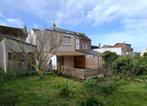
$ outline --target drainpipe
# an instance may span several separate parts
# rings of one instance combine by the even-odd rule
[[[6,39],[4,39],[2,44],[3,54],[3,60],[4,72],[7,73],[7,58],[6,45]]]

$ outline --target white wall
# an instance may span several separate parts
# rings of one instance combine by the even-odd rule
[[[141,52],[140,56],[143,56],[145,52],[146,54],[147,52],[147,48],[145,49]]]
[[[57,56],[54,55],[51,59],[52,61],[52,68],[53,70],[57,70]]]
[[[114,52],[118,55],[125,55],[124,50],[123,52],[122,48],[99,48],[101,49],[96,49],[94,50],[100,53],[104,53],[106,51]]]
[[[25,41],[25,42],[36,45],[36,39],[35,41],[36,37],[36,36],[33,30],[31,28],[28,32],[28,35]]]
[[[76,50],[79,50],[80,48],[80,41],[77,37],[76,40],[76,45],[75,43],[76,47]]]

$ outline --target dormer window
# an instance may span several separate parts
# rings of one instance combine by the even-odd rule
[[[63,41],[64,45],[71,45],[71,37],[69,36],[64,36],[64,43]]]

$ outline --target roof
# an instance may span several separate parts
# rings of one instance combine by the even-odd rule
[[[124,51],[128,52],[133,51],[133,48],[131,48],[131,44],[123,43],[117,43],[113,46],[116,47],[121,47],[125,50]]]
[[[99,47],[100,46],[91,45],[91,49],[98,49]]]
[[[83,33],[79,32],[77,32],[69,30],[58,28],[57,27],[50,30],[52,31],[56,31],[62,33],[74,35],[78,36],[80,39],[88,40],[92,40],[90,38]],[[47,29],[46,28],[46,30],[47,30]]]
[[[111,45],[103,45],[102,48],[113,48],[113,46]]]
[[[77,50],[77,51],[82,53],[95,55],[100,55],[100,53],[92,50],[86,50],[82,49],[84,50]]]
[[[53,31],[61,33],[68,34],[75,35],[81,39],[88,40],[92,41],[91,40],[91,39],[83,33],[79,32],[77,32],[69,30],[56,27],[55,28],[42,30],[33,28],[31,29],[35,32],[40,31]]]
[[[13,40],[27,45],[36,47],[36,46],[26,42],[20,39],[19,39],[9,36],[5,35],[7,36],[1,35],[0,36],[0,40],[1,42],[4,38]]]
[[[5,26],[0,25],[0,34],[3,35],[8,35],[12,37],[25,39],[26,38],[25,33],[23,28],[17,28]]]

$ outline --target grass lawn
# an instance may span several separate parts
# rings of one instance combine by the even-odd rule
[[[39,80],[37,76],[29,77],[22,79],[10,81],[6,82],[1,85],[1,97],[0,99],[2,99],[6,98],[5,96],[7,95],[11,96],[17,99],[18,100],[13,102],[17,102],[17,105],[15,106],[77,106],[79,105],[78,100],[79,102],[83,95],[82,92],[82,83],[78,81],[71,80],[61,77],[54,75],[48,75],[50,76],[46,76],[43,80]],[[105,106],[147,106],[147,83],[143,82],[131,81],[120,81],[120,85],[117,91],[115,91],[112,95],[104,97],[103,100],[105,100],[105,101],[107,105]],[[67,80],[68,82],[69,87],[72,91],[72,97],[60,97],[58,93],[60,88],[67,84]],[[6,93],[4,97],[3,94],[3,90],[2,92],[3,89]]]

